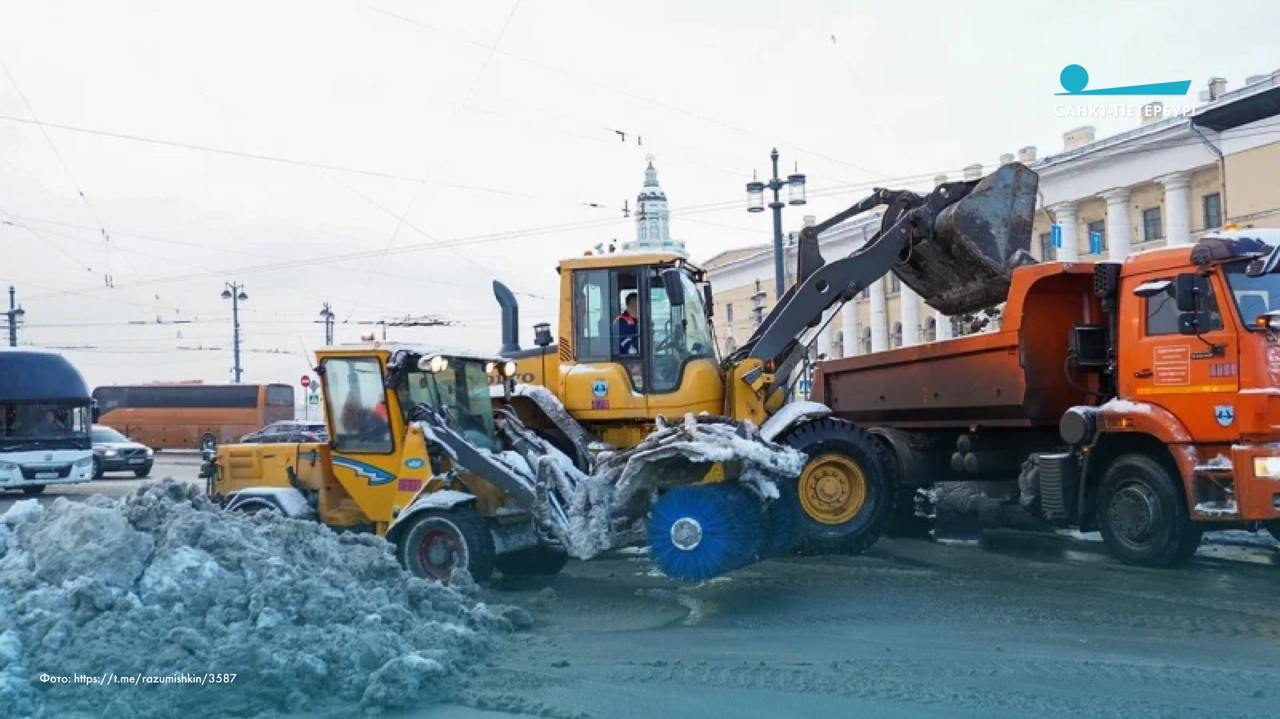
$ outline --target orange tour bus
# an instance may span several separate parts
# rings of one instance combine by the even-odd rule
[[[273,422],[294,419],[294,390],[289,384],[223,384],[179,383],[96,387],[92,393],[97,422],[107,425],[148,446],[158,449],[195,449],[214,443],[235,442],[243,435]]]

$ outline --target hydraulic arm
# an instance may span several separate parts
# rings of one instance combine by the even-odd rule
[[[730,359],[735,362],[752,357],[783,371],[792,364],[806,329],[816,326],[828,308],[849,300],[891,270],[933,307],[947,314],[962,314],[998,304],[1006,295],[1012,268],[1034,261],[1028,253],[1036,198],[1037,174],[1019,163],[1011,163],[980,180],[943,183],[925,196],[902,190],[876,189],[871,195],[823,222],[803,230],[799,242],[798,282],[789,289],[745,344]],[[825,263],[818,248],[819,234],[855,216],[882,206],[886,208],[880,231],[847,257]]]

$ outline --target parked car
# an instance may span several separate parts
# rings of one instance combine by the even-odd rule
[[[129,438],[112,428],[104,425],[93,425],[91,433],[93,452],[93,478],[101,478],[108,471],[131,471],[139,478],[148,476],[152,469],[154,458],[154,450]]]
[[[244,443],[303,442],[322,442],[328,439],[326,426],[323,422],[290,420],[275,422],[242,437],[240,441]]]

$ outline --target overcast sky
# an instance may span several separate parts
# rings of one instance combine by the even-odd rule
[[[1246,76],[1280,69],[1280,6],[1273,3],[1028,3],[839,2],[500,0],[467,3],[384,0],[321,2],[75,2],[0,1],[0,211],[0,283],[15,284],[27,313],[22,342],[86,348],[66,351],[92,384],[183,379],[230,381],[230,303],[219,297],[224,281],[243,282],[250,299],[242,306],[245,382],[296,381],[324,334],[316,316],[325,300],[336,309],[338,341],[355,341],[372,327],[354,323],[433,314],[455,323],[446,329],[388,329],[388,337],[496,350],[499,326],[489,281],[500,278],[520,294],[524,341],[533,322],[553,319],[556,259],[635,231],[620,209],[639,192],[646,155],[653,154],[673,210],[672,230],[699,260],[729,248],[769,241],[770,219],[745,212],[743,185],[777,144],[788,172],[797,163],[808,176],[812,203],[786,215],[786,226],[842,209],[877,181],[897,187],[978,161],[991,168],[999,155],[1033,143],[1045,155],[1061,150],[1061,133],[1083,121],[1055,116],[1058,72],[1069,62],[1087,66],[1093,87],[1192,79],[1191,101],[1212,74],[1238,87]],[[1128,128],[1134,120],[1095,121],[1101,136]]]

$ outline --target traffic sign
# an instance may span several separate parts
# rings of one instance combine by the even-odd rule
[[[307,375],[303,375],[300,380],[300,384],[304,389],[310,386],[311,382],[311,378]]]
[[[318,394],[309,394],[307,400],[307,405],[314,405],[318,404]]]

